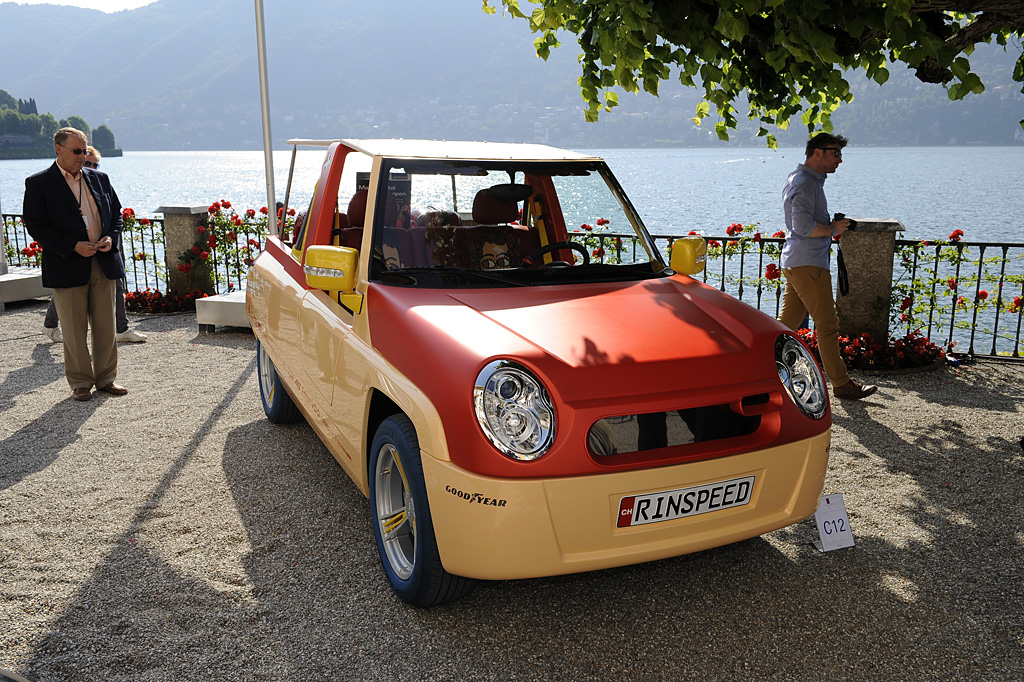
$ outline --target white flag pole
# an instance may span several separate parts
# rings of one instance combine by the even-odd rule
[[[260,89],[264,153],[266,173],[268,221],[271,235],[278,236],[278,222],[275,196],[272,151],[272,145],[267,68],[263,4],[262,0],[255,0],[255,8]]]

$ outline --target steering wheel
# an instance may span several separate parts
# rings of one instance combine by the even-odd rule
[[[590,261],[590,257],[586,248],[577,243],[569,241],[560,241],[547,244],[529,255],[523,259],[523,265],[529,266],[534,265],[533,261],[538,258],[548,253],[561,249],[567,248],[578,252],[582,257],[584,266],[589,265]],[[569,266],[570,264],[563,261],[554,261],[548,265],[559,264],[563,266]]]

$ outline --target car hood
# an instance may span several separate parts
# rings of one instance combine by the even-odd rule
[[[603,396],[650,395],[660,386],[667,390],[700,387],[705,394],[715,385],[755,382],[768,379],[778,384],[774,361],[774,340],[784,329],[779,323],[751,307],[689,277],[679,276],[654,280],[522,288],[443,290],[373,285],[368,293],[372,342],[385,357],[419,385],[471,381],[486,362],[496,358],[515,358],[547,379],[564,401],[598,399]]]

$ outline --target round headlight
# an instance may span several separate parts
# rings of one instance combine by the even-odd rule
[[[780,379],[795,403],[809,416],[816,419],[823,417],[827,408],[827,394],[824,378],[811,354],[803,344],[793,336],[783,335],[777,339],[775,346],[776,363]]]
[[[518,460],[534,460],[545,454],[554,440],[555,426],[555,415],[548,393],[542,384],[528,369],[508,359],[488,363],[478,375],[474,388],[474,403],[476,415],[484,433],[494,446],[505,455]]]

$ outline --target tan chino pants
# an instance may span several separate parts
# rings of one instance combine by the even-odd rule
[[[798,329],[807,314],[813,319],[823,368],[834,389],[848,383],[850,379],[845,363],[841,358],[838,343],[839,320],[835,305],[830,270],[811,266],[801,266],[794,268],[784,268],[782,272],[786,281],[779,321],[794,331]]]
[[[117,352],[114,315],[115,305],[115,280],[108,279],[94,258],[89,284],[83,286],[53,289],[53,299],[55,303],[62,333],[66,377],[72,390],[79,388],[103,387],[115,380],[117,371]],[[90,326],[92,330],[92,351],[91,360],[88,338]]]

